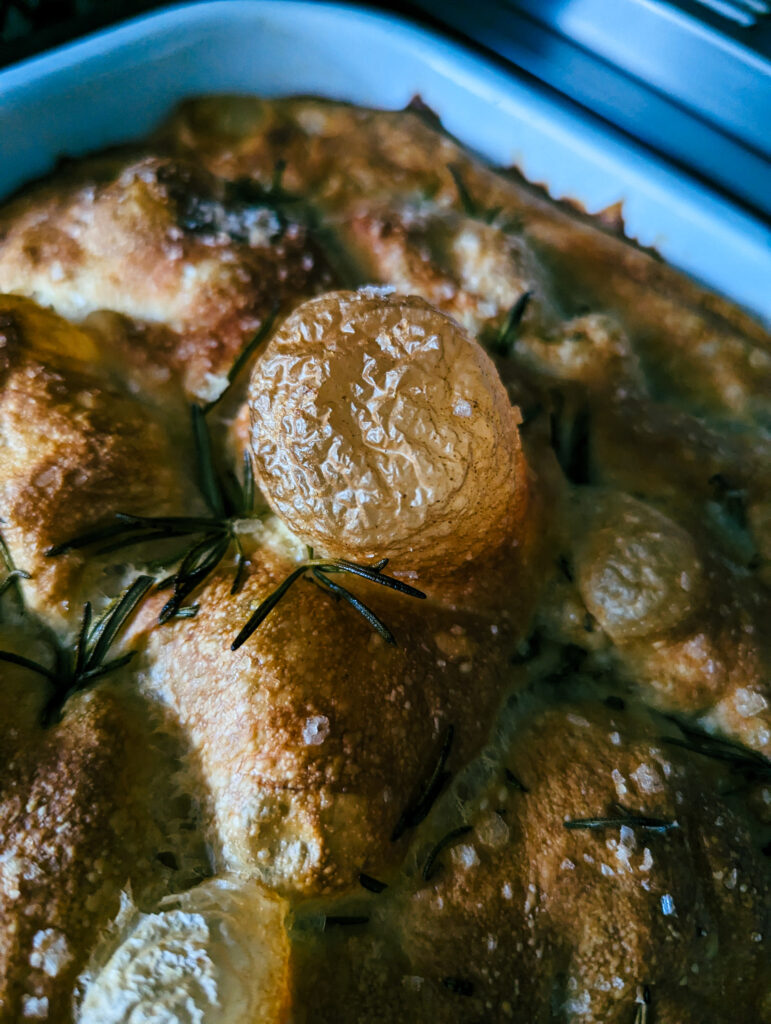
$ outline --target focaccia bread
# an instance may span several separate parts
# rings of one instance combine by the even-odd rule
[[[447,136],[422,105],[386,113],[310,98],[211,97],[184,103],[147,142],[64,165],[0,207],[0,1022],[227,1024],[516,1021],[522,1024],[690,1024],[771,1021],[769,829],[771,822],[771,602],[771,348],[764,327],[623,238],[614,224],[556,204],[512,174],[493,171]]]

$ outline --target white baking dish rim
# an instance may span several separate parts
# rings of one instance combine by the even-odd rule
[[[233,91],[266,94],[313,93],[366,105],[400,108],[416,93],[438,113],[448,130],[496,164],[517,166],[528,179],[543,184],[554,198],[574,198],[592,213],[622,200],[627,233],[645,245],[654,246],[667,260],[771,322],[771,229],[597,120],[515,73],[502,70],[457,45],[395,17],[334,4],[273,0],[216,0],[167,8],[91,36],[0,72],[0,196],[48,170],[60,154],[77,155],[145,134],[181,99],[194,94]]]

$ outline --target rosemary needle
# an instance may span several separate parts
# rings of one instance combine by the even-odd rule
[[[8,547],[0,532],[0,563],[5,569],[7,574],[0,582],[0,597],[10,590],[14,593],[17,604],[20,609],[24,608],[23,596],[20,584],[21,579],[31,579],[29,573],[16,567]]]
[[[430,774],[421,786],[413,800],[409,802],[402,812],[390,836],[391,841],[396,841],[408,830],[421,823],[427,816],[450,775],[445,769],[454,737],[454,726],[450,723],[445,731],[438,758]]]
[[[467,825],[453,829],[442,838],[434,847],[429,854],[424,865],[422,872],[423,881],[430,881],[435,875],[438,869],[437,861],[439,856],[446,848],[459,839],[473,831],[473,826]]]
[[[491,224],[502,211],[501,207],[487,209],[473,199],[464,181],[459,164],[448,164],[447,167],[454,181],[462,207],[467,216]]]
[[[85,604],[78,637],[74,645],[68,649],[56,648],[55,653],[55,667],[49,667],[7,651],[0,651],[0,660],[26,668],[46,678],[54,687],[42,712],[42,724],[47,727],[59,719],[63,708],[70,696],[84,689],[100,678],[128,664],[137,652],[132,651],[109,661],[107,657],[111,647],[119,633],[154,582],[152,577],[143,575],[138,577],[92,626],[92,610],[90,602]]]
[[[771,780],[771,761],[761,753],[686,725],[674,716],[666,716],[671,721],[677,725],[685,738],[671,737],[662,737],[662,742],[672,746],[677,746],[701,755],[724,762],[731,770],[743,775],[748,782]]]
[[[503,325],[491,347],[494,353],[501,356],[510,356],[517,336],[519,326],[526,311],[533,292],[529,290],[522,293],[510,309]]]
[[[633,828],[639,828],[649,832],[662,834],[679,827],[679,822],[651,816],[637,814],[616,801],[612,806],[615,812],[614,816],[566,820],[562,823],[566,829],[573,830],[584,829],[594,831],[625,826]]]
[[[342,559],[310,558],[291,572],[274,591],[259,604],[231,644],[231,649],[235,651],[246,642],[277,605],[296,581],[310,572],[310,578],[336,597],[343,599],[354,608],[387,643],[395,645],[396,641],[389,629],[367,606],[340,584],[330,579],[330,575],[345,574],[356,576],[414,598],[425,599],[424,593],[393,577],[385,575],[382,571],[389,561],[385,558],[370,566],[355,563]]]
[[[640,828],[646,831],[662,834],[678,827],[677,822],[653,817],[630,814],[622,817],[590,818],[566,820],[562,823],[567,830],[587,830],[594,831],[623,826],[634,828]]]
[[[93,529],[49,549],[46,556],[55,557],[69,551],[91,547],[100,555],[116,552],[135,545],[178,538],[189,538],[188,547],[175,557],[178,567],[176,571],[158,584],[158,589],[172,588],[172,594],[161,610],[158,620],[161,624],[180,617],[184,602],[218,566],[233,545],[236,552],[236,567],[231,594],[240,589],[245,575],[246,561],[235,526],[239,520],[261,514],[254,509],[255,492],[254,475],[251,457],[244,451],[242,483],[233,474],[222,476],[217,470],[204,408],[194,404],[191,408],[191,423],[197,459],[199,486],[210,512],[209,516],[141,516],[118,512],[115,523]],[[264,329],[269,330],[271,324],[267,321]],[[234,380],[238,371],[231,371]]]
[[[262,323],[257,331],[235,360],[227,376],[227,383],[222,393],[216,398],[206,404],[201,410],[203,415],[211,411],[224,397],[245,366],[251,359],[256,350],[271,333],[278,311],[279,307],[277,301],[273,306],[271,312]]]

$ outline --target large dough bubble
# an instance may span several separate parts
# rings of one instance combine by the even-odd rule
[[[523,515],[526,498],[526,471],[518,433],[519,413],[512,406],[491,359],[459,325],[418,297],[388,296],[372,288],[359,291],[330,293],[302,304],[277,330],[255,368],[248,389],[257,477],[270,504],[296,534],[325,555],[359,560],[388,557],[405,569],[451,569],[496,547]]]

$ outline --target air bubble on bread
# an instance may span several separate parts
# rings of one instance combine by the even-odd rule
[[[277,330],[254,369],[248,392],[252,421],[251,439],[259,482],[269,503],[299,537],[326,555],[359,560],[388,557],[404,568],[449,570],[498,547],[524,515],[527,494],[526,471],[518,433],[519,411],[512,407],[492,361],[461,327],[418,297],[387,296],[367,290],[331,293],[303,304]]]
[[[704,570],[691,535],[671,519],[653,507],[628,495],[593,491],[584,497],[580,514],[585,528],[574,555],[577,585],[588,610],[614,640],[621,641],[663,632],[672,629],[698,607],[703,598]]]

